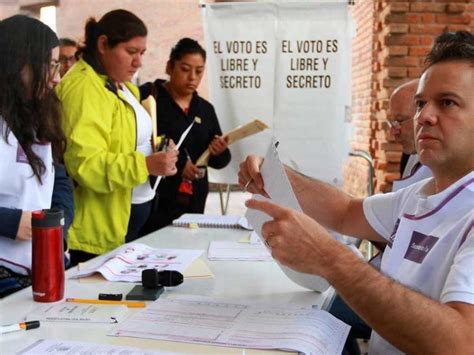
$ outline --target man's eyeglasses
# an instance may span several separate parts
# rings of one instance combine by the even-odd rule
[[[76,58],[73,54],[73,56],[60,56],[59,61],[63,65],[68,62],[74,64],[76,62]]]
[[[411,121],[411,118],[405,118],[407,119],[399,120],[388,120],[386,121],[390,129],[393,129],[400,130],[402,126],[406,123]]]

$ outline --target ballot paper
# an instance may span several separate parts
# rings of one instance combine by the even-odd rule
[[[182,134],[177,144],[176,145],[175,149],[178,151],[181,146],[183,142],[192,128],[194,124],[194,119],[193,121]],[[162,178],[162,176],[157,176],[157,178],[155,182],[153,187],[153,191],[157,191],[156,190]]]
[[[94,273],[101,273],[108,281],[141,282],[141,274],[144,269],[155,269],[159,271],[170,270],[178,271],[182,273],[203,253],[203,250],[181,249],[155,249],[140,243],[128,243],[108,253],[93,260],[71,278],[77,278],[89,276]]]
[[[285,207],[293,209],[297,211],[302,212],[301,208],[291,186],[283,165],[280,161],[277,148],[278,144],[274,138],[273,138],[261,167],[261,172],[264,182],[265,190],[270,197],[271,201]],[[323,292],[329,287],[329,283],[325,279],[315,275],[307,274],[295,271],[285,266],[279,264],[280,268],[292,281],[301,286],[319,292]],[[262,226],[266,222],[273,219],[265,213],[252,209],[248,209],[245,216],[249,222],[253,227],[255,232],[263,239],[261,232]],[[253,195],[252,198],[262,200],[267,199],[260,195]]]
[[[262,243],[243,243],[231,241],[212,241],[209,246],[208,253],[208,259],[213,261],[217,260],[250,261],[272,261],[273,259],[270,253]]]
[[[147,309],[135,314],[113,330],[107,335],[116,336],[133,337],[202,344],[261,349],[277,349],[295,351],[310,354],[341,354],[350,327],[327,312],[310,308],[300,308],[283,305],[262,305],[241,303],[233,301],[214,300],[210,298],[188,296],[174,299],[160,299],[151,304]]]
[[[104,344],[64,340],[41,339],[17,353],[23,355],[36,355],[40,354],[57,355],[73,354],[80,355],[102,354],[113,355],[137,354],[144,355],[167,355],[176,354],[178,353],[160,351],[133,347]]]

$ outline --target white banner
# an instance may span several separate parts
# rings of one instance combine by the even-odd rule
[[[208,4],[203,8],[204,29],[207,53],[207,69],[209,84],[210,100],[215,107],[223,132],[257,118],[268,124],[272,128],[231,145],[232,161],[226,169],[211,172],[211,182],[236,183],[239,163],[249,154],[264,154],[273,135],[280,141],[279,151],[282,161],[304,173],[337,185],[342,184],[342,165],[348,154],[351,129],[350,121],[351,89],[351,40],[354,30],[353,22],[349,14],[347,1],[334,2],[264,3],[230,3]]]

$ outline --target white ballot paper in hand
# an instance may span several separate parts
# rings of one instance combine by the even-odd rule
[[[192,296],[184,296],[174,299],[159,299],[153,303],[146,309],[134,315],[117,328],[113,329],[108,335],[154,339],[191,343],[209,344],[223,346],[261,349],[278,349],[302,352],[308,354],[332,355],[341,353],[349,331],[350,327],[327,312],[310,308],[300,308],[283,305],[256,305]]]
[[[284,207],[293,209],[297,211],[302,212],[301,208],[294,193],[278,154],[276,141],[273,138],[261,167],[261,172],[264,182],[265,190],[270,197],[272,202],[276,203]],[[292,281],[301,286],[315,291],[322,292],[328,289],[329,284],[325,279],[318,276],[295,271],[283,265],[279,264],[282,270]],[[245,216],[256,232],[263,241],[261,230],[264,223],[273,219],[265,213],[252,209],[248,209]],[[252,198],[262,200],[267,198],[258,195],[253,195]]]
[[[178,150],[187,136],[193,126],[195,121],[193,119],[193,121],[188,127],[182,134],[177,144],[176,145],[175,149]],[[157,191],[156,190],[162,178],[162,176],[157,176],[157,178],[155,182],[153,187],[153,191]]]

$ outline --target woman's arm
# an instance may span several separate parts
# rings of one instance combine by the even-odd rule
[[[63,228],[63,235],[65,243],[67,242],[67,232],[69,228],[72,223],[74,215],[74,210],[73,187],[72,182],[67,174],[65,167],[61,164],[55,164],[55,177],[54,184],[51,207],[61,209],[64,211],[64,218],[65,222]]]

